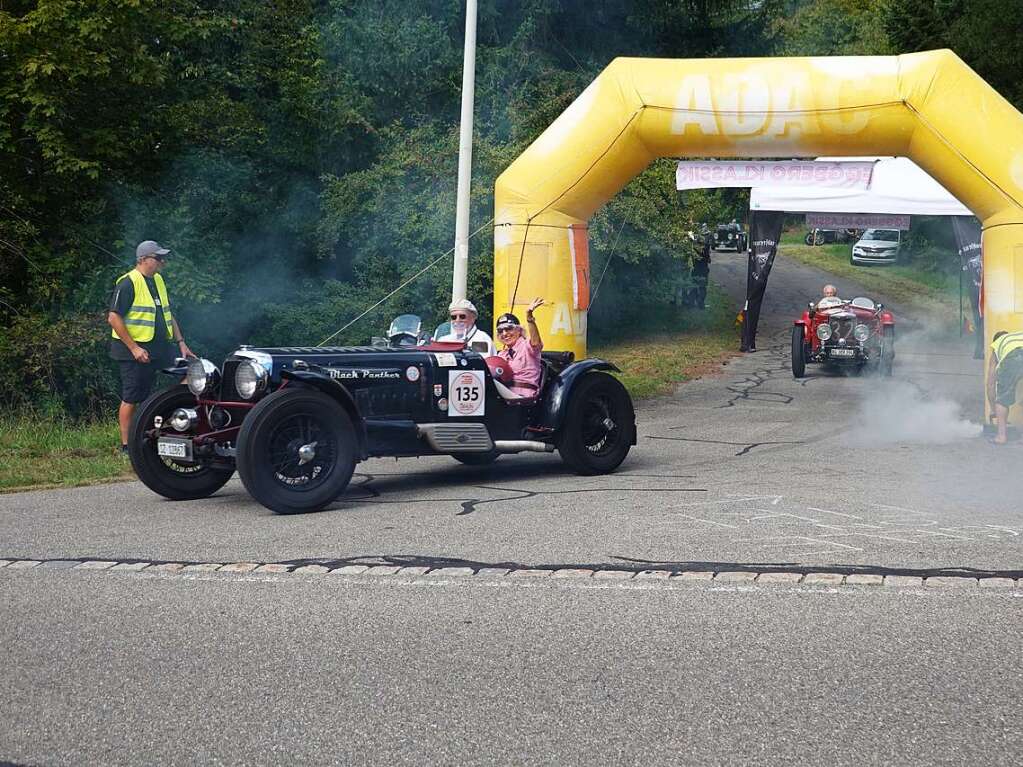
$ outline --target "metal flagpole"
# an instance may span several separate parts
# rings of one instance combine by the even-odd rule
[[[467,286],[469,212],[473,126],[475,50],[477,6],[476,0],[467,0],[463,68],[456,216],[456,224],[452,286],[452,301],[466,298]]]
[[[964,326],[963,317],[964,312],[963,305],[963,269],[960,263],[959,276],[959,335],[961,339],[964,335],[963,324]]]

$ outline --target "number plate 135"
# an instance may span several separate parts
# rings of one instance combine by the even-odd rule
[[[483,371],[472,370],[470,371],[449,371],[448,412],[449,417],[468,417],[485,415],[485,380]]]

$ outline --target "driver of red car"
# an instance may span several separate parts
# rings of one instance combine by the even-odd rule
[[[842,300],[838,298],[838,292],[836,287],[832,284],[825,284],[822,289],[822,297],[816,304],[816,308],[831,308]]]

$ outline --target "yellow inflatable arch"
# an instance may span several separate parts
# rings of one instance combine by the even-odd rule
[[[657,157],[780,158],[881,155],[905,156],[914,160],[976,214],[983,224],[985,332],[1023,329],[1023,116],[953,53],[945,50],[890,57],[844,57],[676,60],[619,58],[612,62],[497,180],[495,191],[494,313],[517,311],[539,294],[553,302],[536,313],[547,348],[585,354],[589,282],[586,224],[590,216]]]

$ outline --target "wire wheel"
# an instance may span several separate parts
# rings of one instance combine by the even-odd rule
[[[635,441],[635,418],[631,399],[622,384],[611,376],[598,371],[584,374],[572,389],[564,424],[557,439],[558,450],[564,462],[575,472],[586,475],[610,473],[624,460]]]
[[[278,513],[287,514],[315,511],[327,506],[343,492],[354,471],[358,440],[352,421],[346,410],[333,398],[316,390],[289,387],[271,394],[257,404],[244,420],[239,435],[237,456],[238,470],[246,489],[260,503]]]
[[[156,393],[139,406],[132,424],[129,442],[129,456],[133,467],[140,480],[156,493],[172,500],[192,500],[207,497],[221,488],[232,477],[233,471],[230,467],[184,463],[158,454],[156,440],[147,438],[146,434],[154,428],[154,420],[158,415],[166,424],[175,410],[182,407],[195,407],[195,398],[183,384]],[[178,436],[192,436],[187,433]]]
[[[269,458],[274,478],[290,490],[305,492],[313,490],[327,481],[333,469],[337,454],[337,431],[308,413],[297,413],[283,420],[274,427],[268,439]]]

